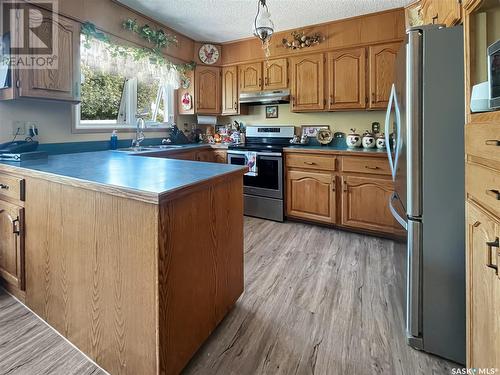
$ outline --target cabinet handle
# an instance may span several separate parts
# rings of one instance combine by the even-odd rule
[[[1,184],[0,182],[0,190],[9,190],[10,186],[9,188],[9,185]]]
[[[334,182],[333,180],[332,187],[332,191],[335,192],[336,192],[335,180]]]
[[[500,146],[500,140],[486,140],[485,143],[485,145],[490,146]]]
[[[238,104],[236,101],[234,104],[234,110],[237,110],[238,108]]]
[[[13,234],[19,235],[20,233],[20,228],[19,223],[20,225],[19,218],[17,218],[12,221],[13,227]]]
[[[500,200],[500,191],[495,189],[491,189],[486,191],[486,195],[490,196],[496,199],[496,200]]]
[[[333,105],[334,103],[334,98],[331,94],[330,99],[330,105]]]
[[[377,166],[373,167],[369,166],[365,166],[366,169],[375,170],[381,169]]]
[[[310,166],[315,165],[317,164],[313,162],[308,162],[304,161],[304,164],[308,165],[312,165]]]
[[[495,270],[498,276],[498,266],[493,264],[492,263],[492,253],[491,255],[492,248],[499,248],[500,246],[499,240],[498,236],[495,240],[495,241],[488,242],[486,243],[487,247],[487,267],[488,267]]]
[[[348,192],[348,187],[349,189],[347,182],[348,181],[344,181],[344,187],[343,191],[346,192]]]
[[[267,76],[265,79],[265,84],[266,86],[269,85],[269,79]]]
[[[262,78],[259,78],[259,84],[257,85],[262,86]]]

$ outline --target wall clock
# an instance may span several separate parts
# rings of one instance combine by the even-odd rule
[[[213,64],[217,62],[220,56],[220,55],[219,51],[217,47],[211,44],[205,44],[203,45],[202,45],[199,51],[199,57],[202,62],[209,65]]]

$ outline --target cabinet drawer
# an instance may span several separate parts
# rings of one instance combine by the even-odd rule
[[[497,124],[468,124],[466,127],[466,153],[475,156],[485,158],[489,160],[494,160],[500,163],[500,126]]]
[[[383,175],[391,175],[391,173],[388,160],[384,158],[366,157],[343,157],[342,162],[342,168],[343,172],[365,173]]]
[[[306,154],[286,154],[286,166],[291,167],[303,168],[307,169],[324,170],[335,171],[336,158],[333,156],[325,156]]]
[[[500,216],[500,174],[494,170],[474,164],[467,164],[467,194],[476,200],[477,202],[493,211]]]
[[[24,201],[25,197],[25,180],[20,178],[4,174],[0,174],[0,197],[9,197],[18,200]]]

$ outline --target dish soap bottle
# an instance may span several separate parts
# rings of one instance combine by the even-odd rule
[[[116,150],[118,147],[118,139],[117,130],[113,130],[113,131],[110,138],[110,149],[112,150]]]

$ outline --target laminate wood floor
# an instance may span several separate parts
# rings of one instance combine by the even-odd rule
[[[206,374],[243,375],[266,374],[364,375],[383,374],[450,374],[452,368],[458,365],[412,349],[406,345],[404,331],[405,247],[392,241],[298,223],[277,223],[247,217],[245,225],[245,293],[234,308],[192,360],[183,375]]]
[[[404,247],[391,241],[299,223],[278,223],[250,218],[245,219],[245,292],[235,307],[199,351],[184,371],[183,375],[205,374],[230,375],[279,374],[352,375],[393,374],[450,374],[452,369],[458,365],[412,349],[406,345],[404,334],[404,300],[405,258]],[[35,375],[105,374],[22,305],[0,289],[0,374],[19,375]]]
[[[105,375],[106,373],[90,361],[82,354],[60,336],[23,305],[13,298],[0,287],[0,374],[5,375]]]

